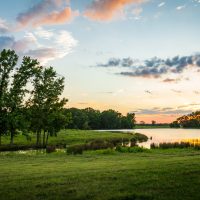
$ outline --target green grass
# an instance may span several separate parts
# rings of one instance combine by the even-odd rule
[[[151,199],[160,200],[200,200],[200,194],[199,190],[200,184],[200,151],[196,151],[191,149],[170,149],[168,150],[151,150],[145,153],[120,153],[109,150],[105,150],[86,152],[82,155],[78,156],[70,156],[65,153],[39,154],[32,153],[32,154],[4,153],[0,153],[0,200],[21,200],[25,199],[34,200],[87,200],[131,200],[135,199],[140,200],[147,200]]]
[[[61,144],[70,144],[68,145],[75,144],[81,144],[86,142],[87,141],[97,139],[102,139],[121,138],[130,138],[132,137],[131,134],[118,132],[112,132],[114,133],[108,132],[102,132],[85,130],[63,130],[59,132],[57,137],[50,137],[49,139],[49,143],[50,145]],[[26,137],[21,134],[17,135],[16,135],[14,139],[14,144],[21,145],[31,144],[35,144],[36,140],[36,136],[34,135],[30,135],[31,137],[31,141],[27,141]],[[2,144],[9,144],[10,141],[8,136],[3,136],[2,139]]]

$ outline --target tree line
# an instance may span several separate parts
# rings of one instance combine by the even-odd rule
[[[200,128],[200,111],[195,111],[197,112],[192,112],[191,114],[180,116],[182,117],[177,118],[177,120],[176,120],[170,124],[170,127],[175,128],[181,128],[179,127],[188,128]]]
[[[28,137],[29,133],[33,133],[36,137],[36,145],[41,145],[45,146],[48,145],[48,138],[51,136],[56,136],[59,131],[64,128],[85,129],[108,129],[133,128],[135,121],[135,114],[128,114],[124,116],[120,113],[113,110],[109,110],[101,112],[92,108],[80,109],[74,108],[66,109],[65,106],[68,100],[65,98],[60,98],[60,96],[63,92],[64,88],[64,77],[59,76],[53,68],[54,67],[47,67],[41,66],[39,62],[35,59],[25,56],[22,59],[21,64],[18,63],[19,59],[14,50],[4,50],[0,52],[0,145],[2,135],[10,135],[10,144],[14,144],[14,136],[20,133]]]
[[[75,108],[64,109],[64,115],[70,117],[70,120],[68,121],[67,128],[76,129],[91,129],[95,130],[100,129],[130,129],[134,127],[135,125],[135,114],[133,113],[129,113],[125,116],[124,116],[120,113],[116,111],[111,109],[107,110],[101,112],[92,108],[81,109]]]

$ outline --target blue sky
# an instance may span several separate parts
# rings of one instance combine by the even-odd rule
[[[9,48],[14,49],[20,56],[27,55],[40,60],[43,65],[53,65],[58,73],[66,76],[66,83],[65,90],[63,95],[69,98],[68,107],[74,106],[79,108],[92,107],[101,110],[111,108],[119,111],[124,114],[132,111],[136,112],[137,120],[164,122],[169,122],[178,116],[195,110],[200,109],[200,88],[199,83],[200,75],[200,28],[199,24],[200,14],[200,0],[170,0],[166,1],[158,0],[72,0],[19,0],[14,5],[13,0],[0,1],[0,49]]]

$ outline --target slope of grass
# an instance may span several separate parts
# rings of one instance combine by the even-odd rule
[[[135,200],[147,200],[151,199],[160,200],[200,200],[200,194],[199,190],[200,184],[200,151],[188,149],[178,149],[174,150],[170,149],[168,150],[150,150],[146,153],[122,153],[112,152],[105,154],[105,151],[87,152],[80,156],[69,156],[64,153],[42,154],[31,154],[3,153],[0,154],[0,199],[5,200],[23,199],[36,200],[56,200],[72,200]]]
[[[50,145],[57,144],[79,144],[84,143],[87,141],[93,140],[96,139],[102,139],[121,138],[130,138],[132,137],[131,134],[125,133],[113,132],[102,132],[86,130],[63,130],[58,133],[57,137],[50,137],[49,139],[49,143]],[[28,134],[31,138],[31,140],[27,140],[25,136],[21,134],[15,136],[14,141],[15,144],[20,145],[35,144],[36,138],[36,136],[32,134]],[[9,137],[7,136],[3,136],[2,139],[2,144],[9,144]]]

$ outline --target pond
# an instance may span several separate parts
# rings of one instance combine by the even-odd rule
[[[120,130],[113,130],[111,131],[127,132],[135,132],[143,134],[149,137],[150,139],[152,136],[152,139],[147,142],[140,144],[140,146],[145,146],[143,147],[149,148],[151,143],[155,143],[157,144],[165,142],[178,142],[196,139],[200,139],[200,129],[182,129],[164,128],[158,128],[154,129],[133,129],[135,130],[130,129],[124,130],[126,129]],[[110,131],[112,130],[108,130]]]

